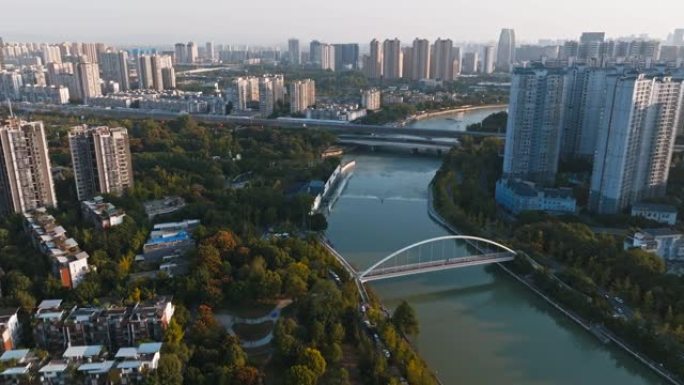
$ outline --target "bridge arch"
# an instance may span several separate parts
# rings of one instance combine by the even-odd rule
[[[373,272],[372,271],[386,262],[407,251],[425,244],[447,240],[455,240],[476,241],[492,245],[502,249],[514,255],[518,254],[514,250],[504,245],[494,241],[484,238],[474,236],[462,235],[450,235],[446,236],[442,236],[429,239],[414,243],[392,253],[386,257],[374,264],[358,275],[358,279],[362,280],[369,274]]]

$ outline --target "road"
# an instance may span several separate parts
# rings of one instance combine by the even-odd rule
[[[425,138],[460,138],[465,136],[480,137],[493,137],[504,138],[506,134],[471,131],[467,132],[442,129],[429,129],[383,126],[333,121],[315,121],[303,119],[267,119],[241,116],[225,115],[191,114],[192,118],[199,122],[212,123],[223,123],[250,126],[286,128],[306,128],[362,135],[401,135]],[[130,108],[122,108],[112,109],[84,106],[42,106],[26,103],[13,104],[14,110],[32,113],[54,113],[72,116],[94,116],[115,119],[146,119],[171,120],[188,114],[156,110],[145,110]]]

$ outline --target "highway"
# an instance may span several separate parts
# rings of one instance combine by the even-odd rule
[[[199,122],[212,123],[222,123],[246,126],[289,128],[304,128],[325,130],[330,132],[363,135],[401,135],[428,138],[446,138],[457,139],[465,136],[480,137],[493,137],[504,138],[505,134],[485,132],[470,132],[441,129],[430,129],[383,126],[333,121],[315,121],[303,119],[266,119],[240,116],[224,115],[192,114],[192,118]],[[19,111],[35,113],[61,114],[71,116],[94,116],[113,119],[144,119],[171,120],[188,114],[156,110],[145,110],[129,108],[118,108],[112,109],[83,106],[41,106],[25,103],[12,104],[15,111]]]

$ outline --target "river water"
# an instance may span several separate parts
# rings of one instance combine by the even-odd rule
[[[654,373],[622,351],[603,344],[494,266],[479,266],[380,281],[370,284],[387,306],[392,308],[402,300],[407,300],[417,312],[421,330],[416,342],[417,349],[445,384],[488,385],[492,384],[525,385],[557,384],[566,385],[620,385],[665,384]],[[355,159],[357,164],[354,174],[330,214],[327,235],[337,250],[359,269],[368,266],[401,247],[429,238],[448,234],[445,230],[430,220],[427,214],[427,186],[440,164],[440,160],[392,154],[352,154],[348,159]]]

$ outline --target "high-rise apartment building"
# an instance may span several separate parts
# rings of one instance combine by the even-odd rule
[[[80,201],[90,199],[99,194],[108,194],[121,195],[127,189],[133,187],[133,174],[128,134],[126,128],[92,127],[84,125],[73,127],[69,133],[69,142],[78,197]]]
[[[4,42],[1,36],[0,39],[0,72],[3,68],[4,64]]]
[[[496,66],[496,70],[500,72],[510,72],[516,61],[515,54],[515,33],[513,29],[504,28],[501,31],[498,44]]]
[[[676,132],[676,126],[680,119],[684,94],[683,82],[666,76],[629,73],[610,75],[606,81],[607,92],[601,121],[598,132],[590,192],[590,208],[599,213],[617,213],[640,200],[664,195],[666,187]]]
[[[584,61],[601,63],[603,58],[603,53],[605,34],[604,32],[583,32],[580,38],[578,49],[578,58]]]
[[[91,62],[87,56],[80,56],[79,62],[76,66],[76,76],[78,83],[79,96],[82,101],[87,102],[89,98],[100,96],[102,95],[100,80],[99,67],[97,63]]]
[[[364,68],[367,76],[372,79],[380,79],[383,75],[383,54],[382,45],[377,39],[373,39],[370,43],[370,53],[368,58],[368,62],[365,64],[367,68]]]
[[[259,78],[259,109],[262,117],[268,117],[274,112],[278,102],[284,102],[284,79],[283,75],[265,75]]]
[[[17,213],[22,213],[42,207],[56,207],[57,203],[52,176],[48,147],[42,121],[26,122],[13,117],[0,123],[0,187],[0,214]]]
[[[128,53],[125,51],[120,51],[118,52],[108,52],[100,54],[100,65],[102,72],[102,78],[106,81],[113,81],[118,83],[121,91],[126,91],[130,89],[130,85],[127,59],[128,61]]]
[[[387,39],[383,42],[383,77],[386,79],[400,79],[403,74],[402,68],[403,64],[403,60],[400,40],[396,38],[392,40]]]
[[[431,69],[431,73],[430,77],[437,80],[450,81],[454,79],[454,60],[453,43],[451,39],[444,39],[438,38],[435,42],[432,50]]]
[[[293,38],[288,40],[288,59],[289,63],[296,66],[300,65],[301,58],[300,47],[300,43],[298,39]]]
[[[674,30],[672,41],[672,44],[678,46],[684,46],[684,28],[679,28]]]
[[[335,65],[335,47],[330,44],[320,44],[320,68],[323,70],[329,70],[334,71],[336,70]]]
[[[413,42],[411,54],[411,73],[405,75],[410,75],[410,79],[416,81],[430,78],[430,61],[431,57],[430,48],[430,42],[426,39],[420,39],[416,38]]]
[[[554,181],[558,165],[565,104],[567,91],[566,70],[558,68],[539,67],[517,68],[513,71],[510,96],[503,169],[504,178],[517,178],[538,183],[548,184]]]
[[[478,72],[478,68],[479,58],[477,52],[466,52],[463,57],[461,69],[461,72],[465,74],[473,74]]]
[[[290,109],[291,113],[300,113],[304,111],[309,107],[315,105],[316,101],[315,82],[310,79],[305,79],[292,82],[290,86]]]
[[[490,74],[494,72],[494,66],[495,50],[494,46],[486,46],[483,50],[482,73],[486,74]]]
[[[160,91],[167,89],[171,89],[175,88],[175,71],[173,67],[171,56],[153,54],[155,55],[139,55],[138,60],[139,89],[154,89]]]

